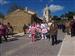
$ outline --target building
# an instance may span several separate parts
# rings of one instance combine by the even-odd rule
[[[47,23],[50,19],[51,21],[51,12],[47,4],[45,8],[44,9],[43,14],[44,20],[46,20]]]
[[[5,20],[3,21],[8,22],[13,26],[15,34],[16,33],[23,32],[23,25],[26,24],[30,24],[34,22],[40,22],[42,20],[38,18],[35,12],[31,11],[26,9],[27,10],[25,10],[18,9],[14,11],[9,14],[10,15],[5,16]]]
[[[3,19],[1,17],[0,20],[1,24],[3,21]]]

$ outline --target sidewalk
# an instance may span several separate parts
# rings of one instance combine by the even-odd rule
[[[71,37],[71,36],[66,34],[64,39],[62,45],[58,54],[58,56],[75,56],[75,37]]]
[[[8,39],[10,40],[11,39],[15,39],[15,37],[20,37],[24,36],[24,32],[20,33],[18,33],[13,35],[13,36],[10,35]]]
[[[13,36],[23,36],[24,34],[24,32],[16,34]]]

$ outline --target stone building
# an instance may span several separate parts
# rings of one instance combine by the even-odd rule
[[[6,16],[5,15],[5,20],[3,21],[8,22],[13,26],[14,30],[15,33],[22,32],[23,32],[23,25],[26,24],[30,24],[34,22],[40,22],[42,20],[38,18],[35,12],[33,12],[29,10],[24,10],[18,9],[10,13]]]

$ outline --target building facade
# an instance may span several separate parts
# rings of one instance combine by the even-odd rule
[[[23,32],[23,25],[26,24],[30,24],[36,21],[37,20],[36,15],[36,13],[31,11],[26,10],[28,11],[24,10],[18,9],[14,11],[9,14],[10,15],[5,16],[5,20],[4,21],[8,23],[8,22],[13,26],[15,34],[16,33]]]

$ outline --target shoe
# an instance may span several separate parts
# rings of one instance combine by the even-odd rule
[[[54,44],[55,43],[52,43],[52,47]]]
[[[0,44],[2,43],[1,41]]]

